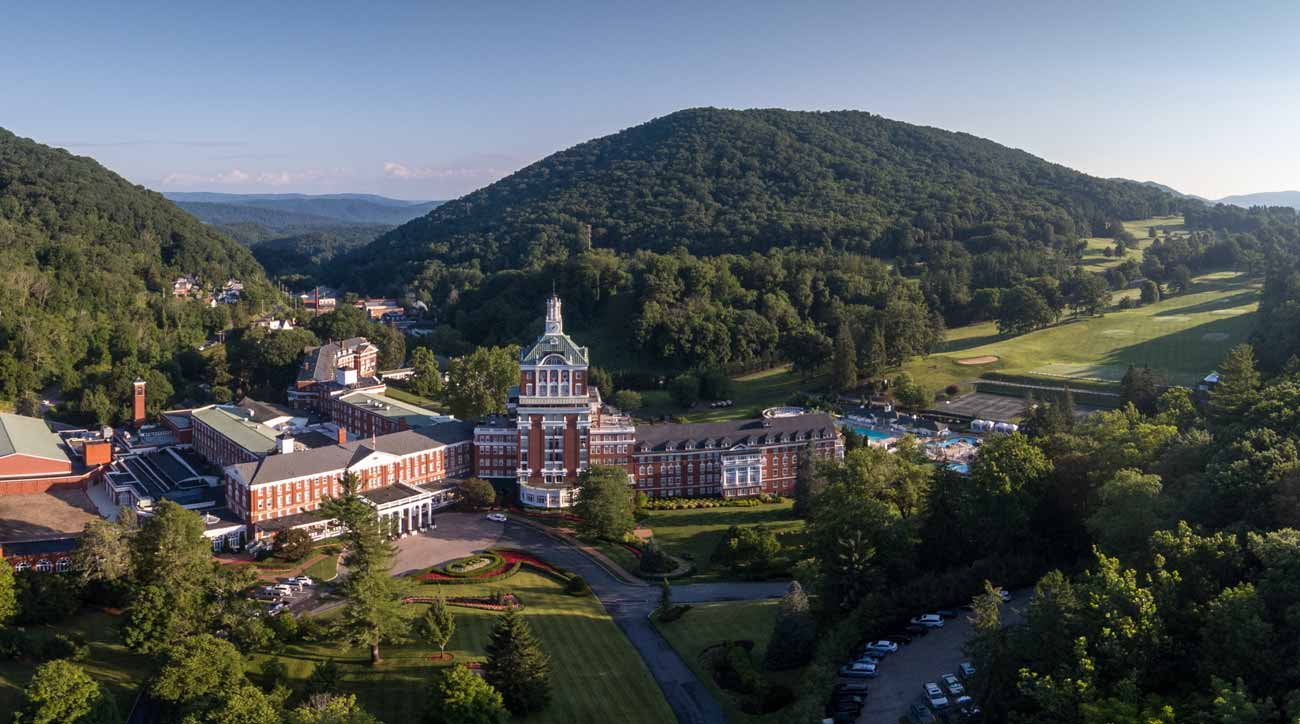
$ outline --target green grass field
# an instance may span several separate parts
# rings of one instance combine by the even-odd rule
[[[150,657],[131,653],[121,641],[117,630],[118,619],[104,612],[86,610],[62,625],[48,628],[51,636],[57,633],[74,633],[84,637],[90,647],[90,652],[85,661],[76,662],[94,679],[107,685],[113,694],[123,716],[131,709],[139,687],[152,670],[154,662]],[[8,714],[16,710],[22,702],[22,693],[37,666],[33,664],[11,661],[0,661],[0,712],[5,714],[0,720],[8,721]]]
[[[684,409],[675,402],[666,390],[641,391],[644,407],[635,414],[641,417],[684,416],[689,422],[702,422],[753,418],[763,409],[784,404],[793,396],[804,391],[822,389],[826,383],[825,376],[806,380],[791,371],[789,364],[733,377],[733,388],[730,398],[735,405],[724,408],[711,409],[706,401],[690,410]]]
[[[416,394],[407,390],[391,385],[389,385],[384,394],[397,400],[437,411],[441,411],[445,409],[445,405],[437,401]]]
[[[710,646],[729,640],[754,640],[753,657],[761,664],[763,654],[770,640],[779,602],[772,600],[760,601],[730,602],[696,605],[679,620],[666,624],[654,624],[696,675],[712,692],[733,724],[774,724],[785,721],[790,707],[764,716],[750,715],[740,711],[733,693],[718,688],[700,660],[702,652]],[[768,673],[772,681],[785,685],[798,694],[798,680],[803,670]]]
[[[536,574],[522,572],[512,578],[486,585],[422,586],[416,595],[482,596],[495,589],[514,592],[525,602],[524,614],[552,661],[552,700],[546,710],[527,719],[531,723],[609,721],[654,723],[673,721],[673,714],[638,654],[595,598],[567,596],[556,581]],[[343,689],[355,693],[366,709],[387,724],[421,724],[427,710],[428,682],[434,670],[428,657],[437,650],[417,643],[383,646],[384,662],[377,668],[370,667],[367,650],[331,644],[290,646],[275,656],[285,663],[297,685],[308,677],[315,663],[333,657],[343,671]],[[457,630],[447,650],[461,662],[483,659],[483,649],[497,613],[456,607]],[[415,604],[406,607],[411,617],[422,615],[427,606]],[[271,656],[258,653],[251,668],[257,670]]]
[[[685,580],[693,581],[735,578],[732,573],[716,566],[710,560],[718,544],[730,526],[766,525],[777,533],[782,544],[782,552],[778,558],[778,565],[790,565],[798,556],[805,521],[791,516],[792,502],[785,502],[741,508],[716,508],[670,511],[650,511],[642,524],[652,529],[655,539],[671,554],[691,561],[695,567],[694,573]]]
[[[1107,257],[1104,253],[1105,249],[1114,247],[1114,238],[1093,237],[1085,239],[1087,246],[1082,255],[1080,267],[1089,271],[1100,273],[1120,264],[1127,259],[1138,263],[1142,262],[1142,251],[1151,244],[1152,240],[1148,236],[1149,227],[1156,227],[1160,232],[1167,231],[1173,236],[1185,235],[1182,215],[1175,215],[1123,222],[1123,227],[1137,239],[1136,245],[1129,247],[1123,257]]]
[[[1071,380],[1118,382],[1129,365],[1148,365],[1164,372],[1172,384],[1192,385],[1216,366],[1232,346],[1248,340],[1261,291],[1259,281],[1234,272],[1220,272],[1197,277],[1191,291],[1136,309],[1107,311],[1103,316],[1066,321],[1055,326],[1009,339],[999,339],[995,324],[989,322],[950,331],[943,350],[926,358],[912,360],[905,369],[925,385],[936,392],[948,384],[969,381],[991,371],[1038,377],[1046,382]],[[960,366],[958,360],[971,360],[982,357],[997,357],[995,362]]]

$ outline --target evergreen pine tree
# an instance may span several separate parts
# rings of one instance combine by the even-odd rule
[[[812,658],[815,631],[808,598],[798,581],[793,581],[782,598],[772,635],[765,653],[765,665],[772,670],[788,669],[803,665]]]
[[[807,517],[811,515],[815,498],[818,491],[819,483],[816,477],[816,458],[814,446],[810,443],[805,449],[798,462],[798,469],[793,492],[794,499],[793,512],[797,517]]]
[[[515,609],[509,609],[497,619],[486,648],[485,680],[501,693],[506,707],[517,716],[541,710],[548,703],[550,696],[549,680],[550,660],[534,637],[525,619]]]
[[[1240,416],[1247,411],[1258,401],[1261,378],[1256,368],[1253,348],[1247,344],[1242,344],[1233,348],[1220,365],[1218,371],[1218,382],[1210,394],[1209,402],[1213,416],[1221,421],[1227,421]]]
[[[832,361],[832,385],[836,391],[846,391],[856,387],[858,362],[857,354],[853,339],[847,325],[842,322],[835,337]]]

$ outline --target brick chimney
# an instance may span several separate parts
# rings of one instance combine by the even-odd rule
[[[138,376],[133,383],[133,424],[138,428],[142,425],[146,417],[146,382]]]
[[[343,426],[339,426],[337,434],[337,443],[340,445],[344,445],[347,441],[347,431]]]

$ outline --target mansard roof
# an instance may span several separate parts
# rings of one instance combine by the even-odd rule
[[[567,334],[559,333],[542,334],[531,348],[521,353],[520,363],[524,365],[541,365],[546,358],[552,355],[558,355],[564,360],[564,364],[574,366],[583,366],[588,365],[588,349],[575,343]]]
[[[679,451],[705,449],[725,449],[743,445],[751,446],[810,441],[835,437],[838,433],[831,415],[816,413],[774,418],[701,423],[641,425],[636,428],[637,451]]]

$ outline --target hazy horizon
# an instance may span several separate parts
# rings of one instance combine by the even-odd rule
[[[1279,3],[1240,5],[1154,3],[1135,8],[1120,3],[953,6],[939,3],[825,4],[813,10],[776,3],[659,4],[654,6],[470,7],[399,3],[357,14],[351,4],[322,3],[306,9],[246,4],[192,7],[179,14],[171,4],[144,2],[124,6],[20,6],[9,9],[0,37],[11,58],[0,70],[7,91],[0,124],[25,137],[95,158],[132,181],[160,191],[370,193],[408,200],[454,199],[563,148],[690,107],[864,110],[897,120],[970,133],[1097,176],[1152,181],[1207,198],[1300,188],[1300,142],[1292,132],[1300,123],[1292,38],[1300,28],[1300,7]]]

